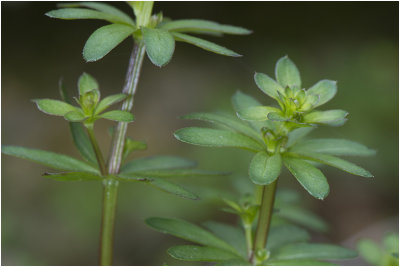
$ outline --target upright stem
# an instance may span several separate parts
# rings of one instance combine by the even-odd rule
[[[98,144],[93,131],[93,126],[87,128],[88,135],[92,145],[93,146],[97,161],[102,175],[105,176],[107,175],[107,171],[106,167],[105,162]]]

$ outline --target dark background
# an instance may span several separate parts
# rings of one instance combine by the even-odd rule
[[[196,147],[178,142],[172,134],[176,129],[195,123],[179,120],[178,116],[195,111],[230,110],[230,97],[238,89],[257,97],[266,105],[273,102],[257,89],[252,79],[254,71],[263,72],[272,76],[276,60],[287,54],[296,63],[302,75],[303,85],[308,88],[321,79],[338,80],[338,95],[323,108],[341,108],[350,112],[349,121],[341,128],[321,128],[313,135],[356,140],[378,150],[376,157],[353,160],[374,173],[375,179],[364,179],[327,167],[325,171],[331,186],[331,193],[325,201],[311,199],[292,177],[285,175],[280,183],[299,190],[312,209],[331,224],[331,231],[325,236],[326,240],[353,247],[358,237],[369,237],[379,240],[384,232],[398,230],[398,2],[157,2],[154,10],[174,19],[185,18],[202,18],[253,29],[254,33],[248,36],[204,37],[245,55],[241,58],[230,58],[212,54],[186,44],[177,43],[173,60],[164,68],[156,68],[146,58],[135,102],[134,113],[137,119],[129,128],[129,136],[148,142],[149,149],[137,155],[174,154],[198,160],[200,168],[235,171],[245,176],[251,154],[233,149],[213,149]],[[101,21],[64,21],[47,18],[44,13],[57,7],[55,2],[2,2],[2,143],[38,148],[78,156],[70,137],[67,122],[61,118],[48,116],[38,111],[30,100],[36,98],[58,98],[57,81],[62,75],[71,94],[76,94],[76,81],[83,70],[98,78],[103,96],[120,92],[133,40],[125,41],[99,62],[86,64],[80,55],[86,39],[97,28],[106,23]],[[101,209],[101,183],[66,183],[47,180],[40,176],[47,168],[19,159],[2,155],[2,265],[97,265],[99,224]],[[164,252],[168,247],[183,242],[154,231],[144,225],[144,219],[151,216],[176,217],[198,223],[211,219],[229,222],[233,220],[210,201],[190,201],[171,196],[140,184],[124,184],[120,188],[115,241],[115,265],[147,265],[176,264]],[[181,182],[188,184],[201,184],[230,189],[230,178],[189,179]],[[104,152],[108,152],[110,139],[106,131],[111,123],[99,122],[96,131]],[[131,14],[129,6],[119,2],[114,4]],[[349,263],[363,264],[357,260]]]

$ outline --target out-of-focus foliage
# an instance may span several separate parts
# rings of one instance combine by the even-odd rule
[[[382,244],[379,244],[370,239],[365,238],[360,240],[357,245],[357,248],[361,257],[368,263],[372,265],[387,266],[399,266],[399,238],[398,234],[394,233],[388,233],[383,237]]]

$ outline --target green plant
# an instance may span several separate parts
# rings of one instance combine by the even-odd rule
[[[48,99],[39,99],[34,101],[40,110],[51,115],[62,116],[69,122],[73,140],[84,160],[79,160],[65,155],[34,149],[12,146],[2,146],[2,153],[34,161],[61,172],[44,173],[44,177],[65,181],[97,180],[103,182],[103,208],[100,244],[100,265],[110,265],[112,261],[113,232],[119,181],[133,181],[147,183],[167,192],[191,199],[197,199],[196,195],[182,187],[165,179],[173,176],[214,175],[219,173],[193,169],[194,163],[186,159],[170,156],[158,156],[125,162],[131,152],[146,149],[147,144],[126,137],[128,123],[133,121],[134,117],[131,113],[145,52],[153,64],[160,67],[166,65],[172,57],[175,47],[175,41],[185,42],[218,54],[235,57],[241,56],[232,50],[186,33],[215,35],[232,34],[241,35],[251,33],[247,29],[204,20],[187,19],[174,21],[163,17],[162,13],[152,15],[153,1],[128,2],[135,16],[135,20],[125,13],[108,4],[97,2],[77,2],[60,4],[58,9],[45,13],[49,17],[68,20],[81,19],[95,19],[104,20],[111,23],[98,29],[90,35],[83,49],[83,58],[88,62],[100,60],[126,38],[133,37],[134,44],[127,71],[125,84],[122,93],[109,96],[100,101],[99,85],[93,77],[84,73],[78,81],[79,97],[75,99],[79,106],[73,106],[62,83],[60,88],[63,101]],[[112,148],[107,160],[104,159],[94,134],[94,123],[100,119],[116,120],[119,124],[112,132]],[[104,111],[112,105],[122,101],[122,110]]]
[[[399,239],[398,234],[394,233],[387,233],[383,238],[382,242],[383,246],[380,245],[370,239],[364,238],[360,240],[357,245],[358,250],[361,257],[368,263],[372,265],[387,266],[399,266]]]
[[[261,105],[257,100],[241,92],[237,92],[232,99],[233,105],[239,119],[227,115],[212,113],[193,113],[182,117],[186,119],[192,119],[210,122],[229,129],[225,130],[194,127],[184,128],[176,131],[175,136],[178,140],[195,145],[218,147],[236,147],[255,153],[249,167],[249,177],[253,183],[257,185],[256,200],[249,209],[248,220],[243,222],[248,240],[247,244],[248,254],[248,263],[255,264],[265,264],[276,256],[268,250],[268,241],[278,178],[284,165],[313,198],[323,199],[329,194],[329,185],[325,176],[315,165],[322,164],[332,166],[352,174],[365,177],[373,177],[368,171],[348,161],[342,159],[336,156],[372,156],[376,152],[356,142],[340,139],[303,139],[317,125],[341,126],[346,122],[347,111],[335,110],[321,111],[315,109],[332,99],[337,91],[336,82],[328,80],[323,80],[317,83],[308,90],[302,89],[299,71],[293,62],[286,56],[278,60],[275,71],[276,81],[265,74],[256,73],[254,77],[257,85],[263,92],[278,102],[278,107]],[[186,259],[194,258],[199,249],[189,249],[184,251]],[[231,202],[230,206],[239,213],[246,211]],[[250,227],[251,223],[258,216],[255,231]],[[200,243],[212,247],[223,248],[219,245]],[[206,253],[211,253],[208,247]]]

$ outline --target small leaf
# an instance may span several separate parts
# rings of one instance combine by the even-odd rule
[[[64,117],[67,120],[71,122],[80,122],[86,119],[86,118],[82,111],[80,110],[74,110],[76,111],[71,111],[65,114]]]
[[[269,112],[267,116],[269,120],[276,121],[289,121],[289,119],[285,117],[285,116],[280,113],[282,112]]]
[[[286,88],[287,86],[291,87],[296,86],[301,87],[301,80],[299,72],[295,64],[286,56],[278,60],[275,70],[276,79],[281,85],[282,86]]]
[[[282,162],[281,161],[281,157],[279,153],[273,154],[275,155],[269,156],[266,152],[262,151],[256,154],[253,158],[250,164],[249,169],[249,176],[253,183],[260,185],[266,185],[270,184],[276,180],[280,174]]]
[[[188,43],[196,46],[208,51],[210,51],[217,54],[226,55],[224,56],[240,57],[241,55],[233,51],[221,46],[211,42],[199,38],[184,34],[175,32],[170,33],[174,36],[176,41],[180,41]]]
[[[348,259],[353,258],[357,256],[357,253],[355,251],[342,247],[334,245],[328,244],[318,244],[302,243],[300,244],[291,244],[283,247],[278,250],[272,257],[275,259],[287,260],[302,259],[314,259],[325,260]]]
[[[177,139],[183,142],[196,145],[216,147],[235,147],[249,150],[254,151],[259,151],[263,150],[263,146],[259,143],[253,139],[247,136],[238,133],[221,130],[207,128],[191,127],[180,129],[173,134]]]
[[[36,104],[39,110],[45,113],[50,115],[63,116],[67,113],[71,111],[75,111],[79,109],[69,104],[62,101],[49,99],[35,99],[37,100],[33,100]]]
[[[339,126],[346,121],[343,121],[348,114],[346,111],[342,110],[329,110],[327,111],[314,111],[304,115],[304,122],[306,123],[327,124],[333,126]]]
[[[2,153],[8,155],[14,156],[20,158],[30,160],[38,163],[58,170],[75,171],[81,171],[85,172],[98,173],[98,170],[90,165],[84,162],[68,156],[51,152],[46,151],[15,146],[2,146]]]
[[[268,106],[254,106],[244,109],[240,110],[242,111],[237,112],[238,117],[243,120],[256,121],[263,121],[268,120],[268,114],[272,112],[280,112],[280,110],[276,108]]]
[[[299,242],[304,242],[310,240],[310,235],[303,229],[293,225],[288,224],[285,224],[272,227],[268,236],[267,245],[267,250],[274,250],[279,248],[285,245],[294,243]]]
[[[92,34],[88,39],[84,47],[83,51],[83,55],[84,59],[88,62],[96,61],[102,58],[107,54],[125,39],[133,33],[135,29],[129,26],[118,24],[112,24],[101,27],[94,32]]]
[[[214,235],[208,231],[200,227],[188,222],[182,220],[165,218],[161,218],[153,217],[155,218],[150,218],[145,221],[147,225],[158,231],[175,236],[179,238],[199,244],[207,246],[212,247],[223,249],[236,254],[236,250],[224,241],[218,238]]]
[[[308,127],[302,127],[304,128],[299,128],[289,132],[288,137],[288,141],[286,145],[288,147],[290,147],[294,145],[300,141],[311,132],[314,128]]]
[[[175,41],[172,35],[168,31],[161,29],[144,28],[141,29],[143,34],[143,38],[146,49],[147,54],[152,63],[159,67],[166,65],[171,59],[174,52],[175,46]]]
[[[132,173],[151,170],[176,169],[177,168],[190,168],[196,166],[196,162],[184,158],[173,156],[154,156],[150,157],[139,158],[134,160],[127,163],[121,167],[121,173]]]
[[[311,139],[309,140],[303,141],[290,148],[291,153],[292,152],[307,151],[311,152],[329,154],[336,155],[341,156],[339,155],[358,156],[371,156],[376,154],[375,150],[370,149],[363,145],[356,142],[343,139]],[[306,127],[302,129],[307,129]]]
[[[127,98],[127,95],[125,94],[114,94],[116,95],[111,95],[107,97],[106,97],[102,100],[100,102],[96,108],[95,113],[96,114],[98,114],[103,111],[110,107],[112,105],[122,101]]]
[[[134,115],[127,111],[115,110],[114,110],[112,111],[106,112],[102,114],[98,115],[99,117],[110,120],[122,122],[130,122],[134,121]]]
[[[306,190],[313,196],[319,199],[324,199],[328,195],[329,191],[329,185],[325,176],[321,171],[305,161],[298,159],[290,158],[288,157],[284,157],[284,162],[286,166],[293,175]]]
[[[337,91],[337,86],[335,81],[327,80],[322,80],[317,83],[307,90],[307,94],[312,94],[317,95],[319,96],[319,100],[316,105],[313,106],[314,108],[322,105],[326,103],[332,99],[335,95]]]
[[[97,19],[104,20],[108,21],[112,23],[121,23],[128,24],[132,26],[134,26],[135,25],[130,22],[129,23],[123,19],[120,18],[120,17],[93,10],[82,8],[64,8],[62,9],[54,10],[46,13],[46,15],[52,18],[63,19],[67,20],[82,19]]]
[[[286,205],[279,208],[279,212],[275,215],[281,217],[308,228],[316,231],[323,232],[327,232],[329,228],[329,227],[326,222],[325,222],[320,218],[314,214],[309,211],[305,209],[300,208],[293,205]]]
[[[270,266],[331,266],[335,265],[335,264],[328,262],[321,261],[310,259],[297,259],[295,260],[269,260],[263,263],[263,265]]]
[[[98,83],[95,78],[90,75],[86,73],[83,73],[80,77],[78,81],[78,85],[79,91],[80,96],[82,96],[86,94],[86,93],[96,89],[99,89],[99,87]]]
[[[254,78],[255,81],[259,89],[260,89],[266,94],[272,98],[277,99],[279,99],[279,96],[277,92],[279,92],[284,95],[285,94],[284,89],[283,87],[274,80],[267,75],[262,73],[255,73]]]
[[[173,258],[181,260],[192,261],[218,261],[227,260],[231,259],[238,258],[238,256],[232,253],[225,250],[220,249],[211,247],[205,247],[190,245],[183,245],[181,246],[175,246],[168,249],[168,254],[172,256]]]
[[[208,32],[215,33],[235,34],[240,35],[250,34],[251,31],[241,27],[233,26],[229,25],[225,25],[210,21],[197,19],[184,19],[180,20],[176,20],[165,23],[161,26],[161,28],[169,31],[182,32],[206,33]]]
[[[361,257],[368,263],[377,266],[375,265],[380,265],[381,262],[383,257],[383,253],[381,248],[375,243],[372,240],[368,239],[362,239],[357,243],[357,248]]]
[[[100,176],[92,173],[84,172],[66,172],[62,173],[45,173],[43,176],[46,178],[50,178],[55,180],[64,181],[80,181],[99,180],[103,180],[103,177]]]

